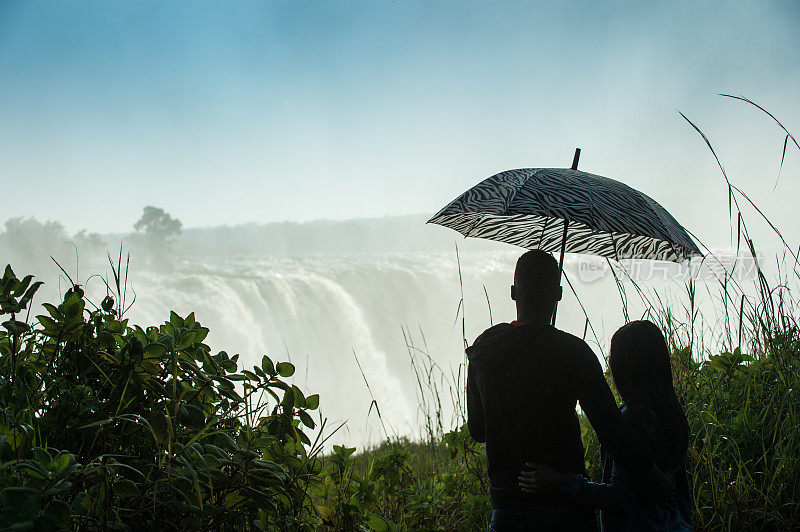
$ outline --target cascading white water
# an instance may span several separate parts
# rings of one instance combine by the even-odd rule
[[[460,267],[449,233],[442,234],[416,220],[401,220],[300,226],[319,249],[345,247],[342,252],[274,254],[255,246],[295,240],[270,238],[286,228],[221,229],[222,237],[211,230],[188,231],[173,269],[151,271],[143,262],[148,255],[133,253],[128,284],[136,294],[136,301],[126,316],[141,326],[157,325],[167,320],[171,309],[184,316],[192,312],[211,331],[207,341],[213,349],[240,354],[240,367],[253,366],[267,353],[274,361],[291,360],[298,370],[292,380],[308,393],[320,393],[322,414],[328,418],[328,428],[347,422],[328,442],[364,446],[390,435],[421,436],[423,421],[415,376],[403,328],[452,382],[439,384],[446,431],[452,427],[453,396],[463,393],[463,382],[454,382],[464,358],[460,310],[465,317],[465,337],[470,342],[491,323],[496,323],[514,319],[514,304],[508,297],[515,261],[523,250],[486,241],[460,240]],[[25,231],[7,232],[0,241],[0,262],[11,262],[19,276],[31,273],[47,283],[38,293],[32,315],[42,312],[39,303],[57,301],[68,284],[48,256],[52,252],[74,280],[87,286],[87,294],[99,302],[106,289],[96,276],[88,279],[87,274],[110,273],[101,253],[80,253],[79,272],[73,247],[64,243],[64,233],[30,220]],[[587,309],[598,338],[586,330],[586,338],[600,356],[607,350],[609,336],[623,321],[616,285],[608,271],[569,256],[564,268]],[[559,306],[558,327],[582,336],[586,324],[584,314],[565,282],[564,299]],[[675,287],[680,299],[684,281],[659,281],[664,265],[639,279],[645,287],[659,288],[661,302],[668,304]],[[642,316],[642,305],[637,303],[633,287],[628,283],[631,320]],[[373,396],[385,424],[385,432],[372,405]],[[383,232],[371,232],[371,227],[385,225]]]
[[[429,353],[442,368],[453,368],[464,361],[460,320],[455,322],[461,296],[456,253],[393,253],[372,255],[360,254],[343,255],[323,254],[276,258],[206,259],[185,259],[171,273],[133,272],[130,282],[138,297],[128,315],[135,323],[156,324],[166,320],[171,309],[182,315],[192,312],[211,331],[207,340],[213,348],[239,354],[242,367],[258,363],[262,355],[293,362],[298,370],[293,380],[309,393],[320,393],[322,412],[332,427],[345,420],[348,424],[330,441],[364,445],[385,437],[374,408],[368,417],[373,396],[390,434],[413,435],[418,430],[416,384],[401,327],[406,327],[418,336],[423,332]],[[490,325],[486,293],[493,303],[493,319],[511,319],[511,304],[497,304],[508,291],[517,252],[463,254],[461,262],[469,339]]]

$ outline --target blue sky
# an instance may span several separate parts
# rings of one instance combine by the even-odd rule
[[[761,102],[800,134],[800,5],[796,2],[563,2],[297,1],[109,1],[89,2],[0,0],[0,185],[14,194],[0,209],[0,221],[19,215],[62,221],[70,230],[129,231],[145,204],[161,206],[190,226],[293,220],[338,219],[433,212],[468,187],[498,171],[515,167],[569,166],[575,146],[584,148],[580,168],[621,180],[652,195],[684,223],[714,242],[725,238],[724,223],[709,227],[706,219],[726,212],[725,192],[708,152],[675,111],[679,108],[707,130],[734,179],[796,233],[791,197],[798,197],[799,154],[790,152],[777,190],[772,192],[784,137],[775,126],[744,105],[716,96],[719,91],[743,94]]]

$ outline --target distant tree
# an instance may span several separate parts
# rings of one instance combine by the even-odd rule
[[[170,251],[176,237],[180,235],[182,227],[182,222],[171,216],[161,208],[150,206],[146,206],[141,217],[134,225],[136,232],[133,236],[134,247],[141,247],[149,254],[148,261],[152,264],[168,265],[166,253]]]
[[[60,263],[73,262],[79,252],[82,263],[88,260],[90,264],[93,257],[106,246],[101,235],[83,230],[71,236],[59,221],[40,221],[33,217],[15,217],[6,220],[0,229],[0,259],[36,272],[45,272],[53,266],[50,256],[57,259]]]
[[[142,233],[149,240],[160,247],[171,244],[175,237],[181,234],[182,222],[166,213],[163,209],[151,206],[146,206],[141,217],[134,225],[134,229]]]
[[[90,249],[101,249],[105,244],[102,237],[96,233],[89,233],[84,229],[74,235],[72,238],[78,246],[84,246]]]

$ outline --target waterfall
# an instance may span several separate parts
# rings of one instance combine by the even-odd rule
[[[308,393],[320,393],[321,411],[330,426],[348,422],[330,441],[362,445],[376,442],[386,436],[374,408],[370,411],[373,396],[390,435],[417,435],[419,427],[416,382],[401,328],[405,327],[418,335],[424,334],[430,357],[446,371],[457,368],[464,356],[460,322],[455,323],[461,294],[456,253],[386,253],[382,254],[312,254],[283,257],[213,259],[200,257],[183,260],[169,273],[133,271],[130,282],[137,299],[128,315],[134,323],[157,324],[167,319],[171,309],[182,315],[194,312],[197,319],[211,331],[207,339],[212,348],[240,354],[240,366],[253,366],[266,354],[274,360],[289,360],[297,367],[294,381]],[[462,273],[469,340],[489,326],[488,293],[495,321],[512,319],[513,307],[505,301],[517,252],[511,250],[501,253],[475,253],[462,256]]]
[[[331,428],[346,423],[328,442],[364,446],[394,435],[420,436],[423,427],[416,379],[402,329],[410,333],[425,355],[447,376],[456,376],[464,359],[461,319],[462,314],[468,343],[493,322],[512,321],[516,311],[508,296],[515,262],[522,250],[497,243],[461,241],[460,262],[451,246],[402,252],[392,248],[359,252],[355,236],[346,251],[271,254],[261,249],[235,254],[259,239],[240,228],[202,244],[206,231],[193,236],[197,242],[176,255],[174,267],[164,271],[149,270],[134,249],[130,270],[128,302],[135,291],[136,299],[126,317],[143,326],[163,324],[172,309],[182,316],[192,313],[210,332],[207,341],[213,349],[240,355],[240,367],[254,366],[265,353],[275,361],[291,361],[297,369],[292,381],[308,393],[320,393],[320,410]],[[96,274],[110,273],[102,254],[81,253],[78,266],[72,245],[51,243],[28,249],[41,239],[21,236],[0,246],[0,258],[13,264],[18,275],[33,274],[46,283],[37,295],[31,315],[42,313],[40,302],[57,300],[69,284],[63,274],[49,259],[50,249],[71,277],[86,286],[88,296],[99,302],[106,290]],[[588,330],[586,338],[600,356],[607,350],[609,336],[623,322],[616,285],[604,266],[569,256],[564,267],[590,315],[597,338]],[[580,336],[585,333],[584,313],[565,283],[563,300],[559,306],[558,327]],[[646,279],[642,283],[660,290],[667,303],[681,298],[682,281]],[[451,381],[440,386],[446,429],[452,418],[452,395],[463,393],[463,384]],[[634,289],[629,285],[631,320],[642,315],[642,305],[636,302]],[[318,249],[334,245],[323,230],[314,241]],[[353,229],[345,223],[334,240]],[[320,228],[304,228],[316,235]],[[371,408],[373,397],[379,409]],[[414,241],[427,242],[420,235]],[[378,409],[385,423],[378,421]]]

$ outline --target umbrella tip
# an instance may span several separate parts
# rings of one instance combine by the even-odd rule
[[[577,170],[579,160],[580,156],[581,150],[580,148],[576,148],[575,151],[571,169],[576,170]]]

